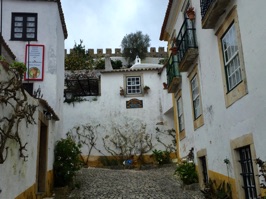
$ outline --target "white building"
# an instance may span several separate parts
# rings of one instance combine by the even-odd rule
[[[215,179],[219,183],[229,180],[233,191],[233,198],[255,198],[260,194],[265,194],[260,188],[260,181],[257,175],[259,171],[254,159],[259,157],[266,161],[265,146],[266,137],[264,132],[266,118],[265,114],[266,108],[265,103],[266,95],[264,91],[266,68],[262,66],[266,61],[264,54],[265,46],[261,39],[266,32],[266,22],[263,18],[263,9],[266,5],[266,1],[260,0],[254,2],[246,0],[227,0],[207,1],[169,0],[164,22],[162,28],[160,39],[168,42],[169,49],[175,45],[177,49],[176,55],[172,52],[176,60],[174,67],[169,64],[168,69],[168,76],[169,90],[175,98],[175,117],[177,134],[179,138],[178,149],[180,158],[185,157],[193,147],[194,149],[195,162],[198,168],[201,187],[203,188],[209,179]],[[194,20],[187,19],[186,11],[189,7],[193,7],[196,15]],[[225,159],[229,164],[224,163]]]
[[[53,184],[53,168],[54,142],[57,138],[57,134],[62,131],[62,127],[63,111],[62,107],[63,101],[64,75],[64,40],[68,37],[60,0],[49,1],[47,0],[40,1],[18,0],[3,0],[2,5],[1,21],[2,27],[2,35],[5,41],[19,62],[26,62],[28,71],[25,75],[25,86],[29,88],[30,95],[40,87],[42,99],[37,100],[28,96],[29,102],[39,105],[34,115],[36,124],[31,125],[26,129],[24,124],[20,128],[21,137],[24,143],[28,143],[26,147],[28,156],[27,161],[19,158],[18,147],[13,141],[8,142],[9,151],[6,161],[0,165],[0,197],[5,199],[36,198],[51,195]],[[7,110],[5,106],[0,106],[0,117],[3,117]],[[5,50],[2,50],[3,56],[7,58]],[[3,82],[5,78],[2,73],[0,76]],[[52,116],[49,121],[48,115]]]
[[[140,59],[137,59],[135,64],[130,68],[126,69],[113,70],[111,65],[110,58],[106,58],[105,69],[100,75],[100,94],[95,96],[90,97],[82,96],[88,100],[86,101],[70,103],[64,103],[64,122],[65,120],[63,135],[75,127],[89,124],[93,127],[99,124],[101,125],[97,130],[98,140],[97,138],[96,147],[102,152],[93,149],[91,153],[91,161],[97,160],[101,155],[112,156],[104,149],[102,138],[110,136],[114,133],[114,128],[118,128],[123,133],[125,132],[132,133],[136,131],[140,131],[141,124],[146,125],[146,133],[152,134],[152,142],[155,149],[165,150],[164,146],[156,141],[156,127],[166,130],[174,128],[173,113],[171,98],[167,91],[163,89],[163,82],[166,82],[166,77],[165,70],[162,65],[156,64],[142,64]],[[162,136],[161,140],[167,144],[171,144],[171,138],[168,136]],[[85,156],[88,152],[86,146],[81,150]],[[149,87],[147,94],[145,91],[145,86]],[[151,154],[152,150],[148,153]]]

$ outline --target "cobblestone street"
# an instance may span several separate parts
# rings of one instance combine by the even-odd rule
[[[199,191],[193,191],[183,190],[181,187],[181,182],[173,175],[175,170],[175,166],[170,166],[166,167],[144,170],[132,170],[128,169],[124,170],[117,170],[94,168],[85,168],[80,171],[77,177],[77,182],[81,185],[80,189],[76,189],[71,192],[70,198],[75,199],[131,199],[135,198],[142,199],[202,199],[204,198]]]

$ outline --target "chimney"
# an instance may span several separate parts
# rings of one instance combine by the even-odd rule
[[[105,69],[106,71],[110,71],[113,70],[111,62],[110,56],[111,55],[107,54],[105,56]]]

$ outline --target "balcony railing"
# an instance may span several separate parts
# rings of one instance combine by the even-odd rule
[[[180,83],[181,79],[181,77],[178,68],[177,57],[175,55],[171,54],[170,58],[168,59],[167,68],[167,76],[168,92],[170,93],[174,93],[176,92],[178,88],[178,84]]]
[[[219,18],[225,11],[226,7],[230,2],[230,0],[201,0],[201,9],[202,23],[202,27],[205,29],[213,29],[215,26]]]
[[[194,27],[194,22],[189,19],[185,19],[182,25],[176,40],[177,52],[177,61],[179,65],[179,71],[182,72],[186,72],[193,62],[198,55],[198,48],[196,38],[196,30]]]

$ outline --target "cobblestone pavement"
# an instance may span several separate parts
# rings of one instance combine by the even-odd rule
[[[173,175],[175,170],[175,166],[170,166],[166,167],[144,170],[134,170],[130,169],[120,170],[107,169],[95,168],[85,168],[80,171],[77,177],[77,182],[80,182],[81,187],[72,191],[69,198],[76,199],[146,199],[202,199],[204,198],[199,191],[191,191],[185,190],[181,188],[181,182]]]

